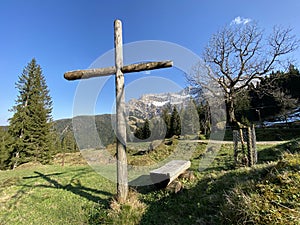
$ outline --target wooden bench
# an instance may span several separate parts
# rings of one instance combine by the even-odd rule
[[[191,165],[191,161],[181,160],[172,160],[163,166],[154,170],[150,171],[150,176],[152,181],[156,186],[161,187],[166,187],[180,175],[186,171]]]

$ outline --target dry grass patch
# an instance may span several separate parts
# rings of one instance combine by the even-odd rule
[[[107,216],[106,221],[102,221],[106,224],[124,224],[128,225],[139,224],[145,211],[147,207],[145,203],[141,202],[139,199],[139,193],[131,189],[128,194],[128,198],[127,198],[126,202],[122,203],[117,202],[117,200],[113,199],[110,204],[110,208],[107,213]]]

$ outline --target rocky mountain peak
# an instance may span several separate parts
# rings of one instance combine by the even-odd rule
[[[139,99],[131,99],[126,105],[129,116],[133,116],[137,118],[150,119],[156,116],[160,116],[164,108],[172,107],[172,109],[175,105],[179,110],[187,104],[190,100],[191,95],[190,95],[188,87],[187,89],[183,89],[182,91],[175,93],[168,93],[150,94],[146,94],[142,95]]]

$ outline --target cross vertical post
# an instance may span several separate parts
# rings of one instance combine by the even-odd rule
[[[116,74],[115,78],[116,98],[116,126],[117,148],[117,197],[119,202],[124,202],[128,193],[128,174],[127,169],[126,146],[126,130],[125,105],[125,101],[124,76],[121,70],[123,66],[123,59],[122,36],[122,24],[120,20],[116,20],[114,23],[114,32],[115,38],[114,36],[115,52],[115,62]]]

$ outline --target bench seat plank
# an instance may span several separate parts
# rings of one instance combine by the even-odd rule
[[[154,170],[150,171],[150,175],[151,179],[154,184],[158,184],[160,186],[167,186],[173,181],[180,175],[186,171],[191,165],[191,163],[190,161],[182,160],[172,160],[163,166]]]

